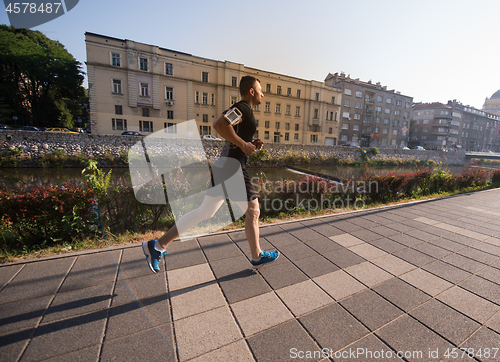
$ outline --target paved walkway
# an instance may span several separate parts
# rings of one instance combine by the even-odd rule
[[[172,244],[166,259],[166,271],[154,276],[147,267],[140,245],[92,253],[81,253],[0,267],[0,361],[255,361],[322,360],[345,361],[475,361],[500,361],[500,189],[468,195],[261,227],[261,243],[265,249],[279,249],[282,254],[276,262],[255,272],[249,269],[249,251],[243,231],[224,233]],[[473,359],[456,347],[467,348]]]

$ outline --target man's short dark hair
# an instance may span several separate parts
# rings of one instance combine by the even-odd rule
[[[260,83],[260,80],[258,78],[251,76],[245,76],[241,78],[241,79],[239,87],[241,96],[244,96],[249,93],[249,90],[254,87],[255,83],[258,82]]]

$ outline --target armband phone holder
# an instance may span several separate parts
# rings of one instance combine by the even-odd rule
[[[241,122],[242,120],[242,114],[240,110],[238,108],[234,107],[234,108],[229,109],[224,115],[225,120],[231,125],[233,126]]]

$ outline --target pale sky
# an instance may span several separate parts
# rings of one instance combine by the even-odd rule
[[[227,60],[253,68],[280,73],[305,79],[323,81],[328,73],[343,72],[363,81],[372,80],[414,98],[415,102],[446,102],[455,98],[464,104],[481,109],[485,99],[500,89],[500,51],[498,46],[500,31],[500,0],[421,0],[417,1],[395,0],[266,0],[255,0],[246,2],[193,0],[81,0],[70,12],[50,22],[34,28],[52,39],[60,41],[77,60],[84,63],[86,59],[84,35],[86,31],[121,39],[128,39],[215,60]],[[0,23],[10,25],[6,11],[0,11]]]

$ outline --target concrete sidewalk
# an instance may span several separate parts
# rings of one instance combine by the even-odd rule
[[[278,249],[282,254],[278,260],[256,272],[250,269],[248,246],[243,231],[229,232],[172,244],[160,274],[151,274],[139,245],[92,253],[79,253],[0,267],[0,361],[286,361],[290,360],[383,361],[500,361],[500,189],[466,195],[261,227],[261,244],[264,250]],[[471,358],[459,348],[467,348]]]

